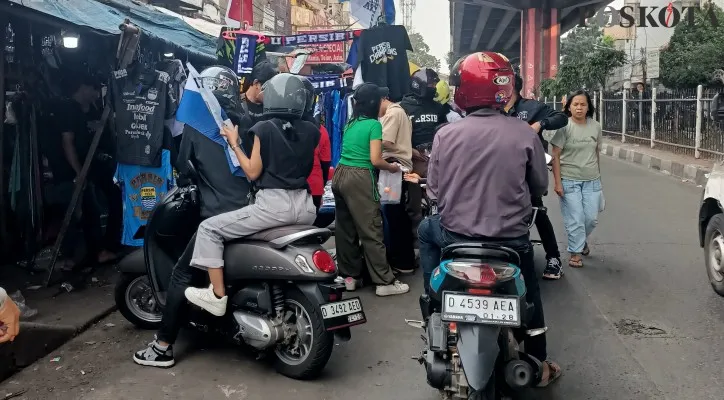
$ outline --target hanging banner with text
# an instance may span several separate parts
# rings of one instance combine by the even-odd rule
[[[284,36],[266,36],[267,44],[271,46],[295,46],[318,45],[345,42],[353,39],[361,34],[361,30],[356,30],[354,31],[327,31],[316,33],[302,33],[294,35]]]
[[[345,44],[348,41],[339,41],[320,44],[313,44],[302,46],[313,51],[307,60],[307,64],[343,63],[345,62]],[[317,35],[317,37],[322,34],[329,34],[332,32],[326,31],[306,31],[299,34],[313,35]]]

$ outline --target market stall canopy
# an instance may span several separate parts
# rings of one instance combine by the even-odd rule
[[[24,9],[33,11],[66,21],[74,25],[85,27],[101,32],[115,35],[120,34],[119,25],[127,18],[141,29],[146,35],[166,43],[172,49],[176,49],[207,59],[216,60],[216,38],[212,37],[200,32],[184,21],[174,16],[168,15],[148,6],[136,3],[130,0],[75,0],[69,1],[47,0],[10,0],[10,9],[19,12]]]

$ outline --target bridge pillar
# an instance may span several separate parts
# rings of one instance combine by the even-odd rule
[[[521,21],[521,72],[523,79],[523,96],[527,98],[535,98],[542,79],[555,77],[558,68],[560,48],[560,13],[558,9],[552,8],[532,8],[523,10]]]

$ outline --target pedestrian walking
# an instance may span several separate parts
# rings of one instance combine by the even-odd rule
[[[386,250],[383,241],[384,235],[375,168],[392,172],[400,171],[399,164],[389,163],[382,157],[382,124],[377,120],[380,114],[382,99],[388,97],[389,90],[370,83],[364,83],[357,88],[353,96],[353,115],[344,130],[341,157],[333,178],[332,187],[336,207],[335,220],[336,249],[340,278],[344,279],[349,290],[354,290],[362,276],[365,266],[373,283],[377,284],[376,295],[383,296],[403,294],[409,292],[409,286],[396,280],[392,270],[386,259]]]
[[[401,201],[397,204],[384,204],[382,209],[386,225],[386,233],[387,259],[394,271],[398,273],[413,273],[415,268],[414,237],[411,233],[413,228],[412,218],[408,214],[409,204],[408,187],[416,184],[402,181]],[[408,172],[413,170],[412,151],[412,123],[404,110],[398,103],[394,103],[386,98],[382,100],[381,111],[383,158],[389,163],[398,163]]]
[[[600,124],[593,119],[595,112],[590,95],[582,89],[568,96],[564,111],[570,118],[568,125],[557,130],[550,142],[553,147],[553,170],[555,181],[555,191],[560,197],[561,210],[568,237],[569,267],[579,268],[583,266],[581,255],[586,256],[590,254],[588,239],[598,223],[598,215],[604,204],[600,167],[600,150],[602,138],[602,129]]]

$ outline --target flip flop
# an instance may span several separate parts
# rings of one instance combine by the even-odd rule
[[[548,377],[543,376],[537,386],[537,387],[542,388],[548,386],[559,378],[560,378],[562,374],[562,370],[560,366],[554,362],[548,360],[544,361],[544,365],[547,365]]]
[[[583,266],[583,260],[581,259],[576,260],[574,259],[570,259],[568,263],[569,267],[574,268],[582,268]]]
[[[589,256],[590,254],[590,249],[587,242],[586,242],[583,249],[581,253],[584,256]]]

